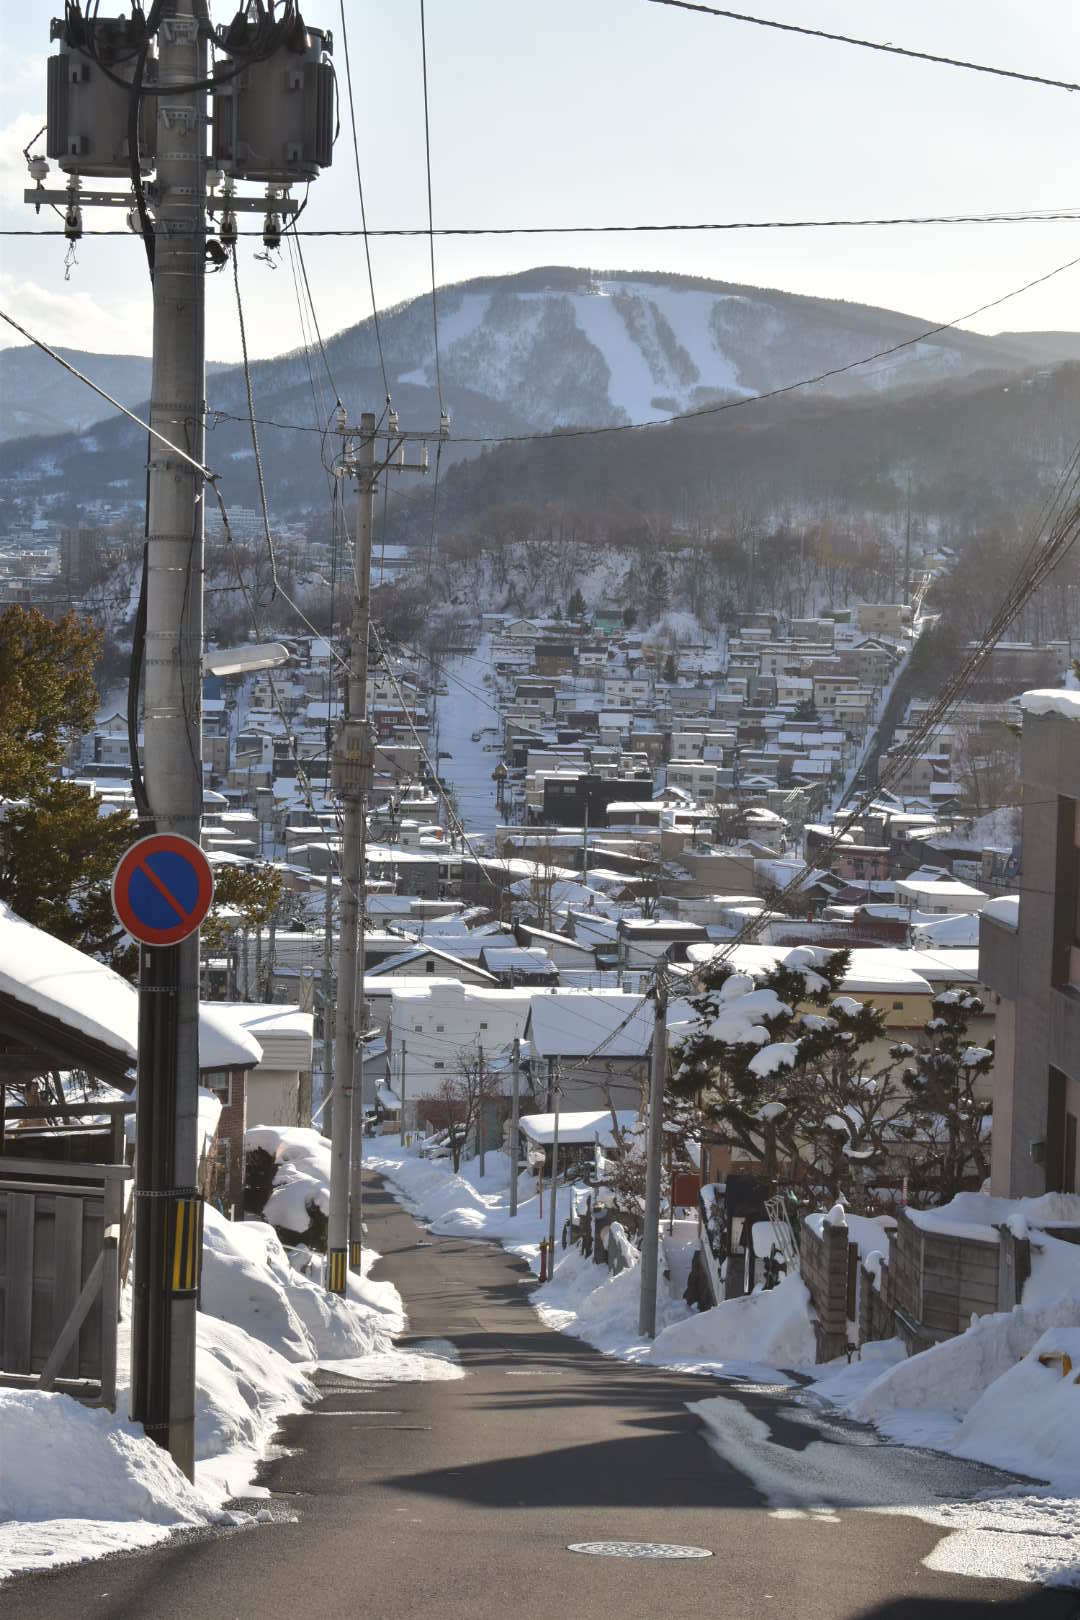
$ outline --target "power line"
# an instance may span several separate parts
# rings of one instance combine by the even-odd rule
[[[434,227],[430,224],[421,226],[370,228],[290,228],[287,235],[298,238],[444,238],[699,233],[972,224],[1000,225],[1080,222],[1078,207],[1067,204],[1064,208],[883,216],[675,222],[639,222],[588,224],[492,225]],[[0,237],[62,237],[62,228],[25,228],[0,229]],[[129,237],[130,231],[125,228],[84,228],[84,237]],[[262,239],[261,228],[239,229],[237,235]]]
[[[345,7],[345,0],[339,0],[342,35],[344,46],[351,131],[361,216],[361,231],[350,233],[363,235],[368,278],[372,307],[372,316],[386,401],[391,398],[379,325],[378,310],[375,293],[361,172],[352,83],[348,36]]]
[[[138,426],[180,457],[187,464],[213,485],[219,475],[193,457],[190,453],[170,440],[87,376],[42,340],[35,336],[5,311],[0,308],[0,318],[58,364]]]
[[[425,0],[420,0],[420,19],[422,58],[422,74],[424,109],[424,127],[428,213],[428,230],[434,339],[435,373],[440,416],[445,415],[441,382],[436,285],[431,167],[431,155],[425,15]]]
[[[1073,92],[1080,91],[1080,83],[1055,79],[1011,69],[982,64],[971,60],[922,51],[896,45],[751,15],[702,3],[698,0],[647,0],[650,3],[754,25],[773,30],[836,42],[884,53],[954,67],[985,74]]]

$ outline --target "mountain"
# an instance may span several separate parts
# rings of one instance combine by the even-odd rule
[[[783,402],[828,398],[872,402],[971,378],[1010,375],[1073,357],[1080,345],[1077,333],[1013,333],[992,337],[952,330],[912,343],[934,323],[867,306],[684,276],[550,267],[504,277],[479,279],[439,289],[440,351],[443,391],[457,441],[585,424],[612,425],[649,420],[790,385],[828,370],[837,374]],[[101,420],[101,402],[36,350],[0,351],[0,393],[9,401],[6,443],[0,444],[0,494],[18,497],[23,520],[34,503],[47,515],[71,502],[137,505],[141,492],[139,431],[121,419]],[[330,385],[320,357],[298,350],[253,365],[253,388],[258,417],[286,426],[260,428],[272,508],[281,517],[321,507],[326,491],[312,393],[328,411],[337,392],[355,416],[384,397],[371,319],[327,340]],[[380,326],[393,397],[403,425],[433,427],[438,422],[430,300],[418,297],[380,315]],[[229,499],[253,504],[255,492],[243,373],[235,366],[213,369],[207,383],[211,414],[207,453]],[[129,405],[145,403],[148,361],[136,357],[72,354],[72,359]],[[443,466],[475,453],[477,446],[450,442]],[[842,370],[858,359],[897,345],[911,345],[868,365]],[[23,436],[46,422],[53,427],[49,439]],[[748,427],[754,411],[731,413]]]
[[[57,366],[54,360],[30,345],[0,349],[0,399],[5,405],[0,417],[0,443],[36,435],[54,435],[62,431],[80,432],[111,413],[111,408],[81,382]],[[152,363],[146,356],[108,354],[61,347],[57,352],[129,408],[136,408],[148,398]],[[212,363],[209,372],[223,369]]]

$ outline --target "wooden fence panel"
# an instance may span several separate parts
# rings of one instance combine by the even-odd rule
[[[31,1370],[31,1332],[34,1268],[34,1194],[18,1193],[8,1195],[5,1246],[6,1263],[4,1297],[4,1367],[14,1373],[29,1374]]]

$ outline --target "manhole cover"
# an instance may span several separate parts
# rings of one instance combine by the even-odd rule
[[[611,1540],[569,1544],[568,1550],[572,1552],[599,1556],[648,1559],[701,1559],[713,1556],[710,1550],[696,1546],[664,1543],[647,1543]]]

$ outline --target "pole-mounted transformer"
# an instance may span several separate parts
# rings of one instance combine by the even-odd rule
[[[269,55],[255,52],[256,23],[248,20],[238,39],[231,29],[225,58],[216,61],[213,101],[213,162],[228,178],[282,186],[313,181],[331,163],[334,137],[334,71],[330,60],[332,34],[305,26],[298,16],[296,25]]]
[[[153,39],[148,40],[141,12],[134,18],[97,18],[90,22],[77,15],[51,21],[50,37],[60,48],[47,59],[47,153],[67,175],[130,178],[132,164],[129,140],[132,84],[140,55],[146,51],[142,82],[149,84],[157,79],[157,60]],[[148,96],[141,101],[139,123],[139,166],[147,174],[156,166],[156,102]]]

